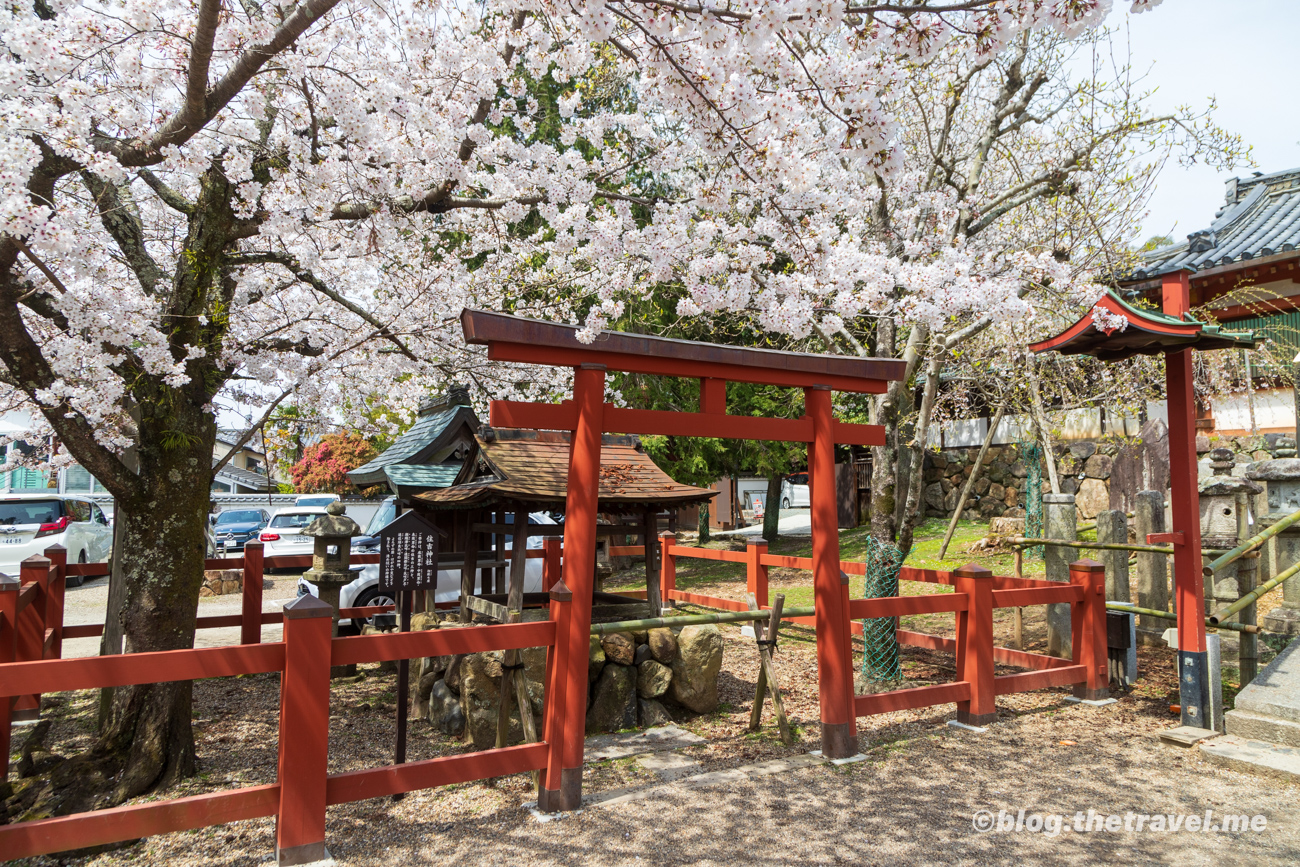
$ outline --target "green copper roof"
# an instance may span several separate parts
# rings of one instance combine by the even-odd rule
[[[437,465],[395,464],[384,467],[384,473],[392,486],[432,488],[442,488],[452,486],[461,468],[461,465]]]

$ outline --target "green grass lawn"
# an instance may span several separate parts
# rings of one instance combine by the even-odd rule
[[[1008,550],[968,552],[967,548],[987,535],[987,524],[974,521],[959,521],[945,558],[939,559],[939,550],[948,522],[931,518],[918,527],[913,548],[906,561],[906,566],[949,571],[974,561],[1000,575],[1014,575],[1014,555]],[[744,585],[745,564],[678,557],[676,585],[679,590],[735,598],[736,584]],[[802,573],[807,580],[790,584],[782,578],[799,572],[773,569],[770,575],[773,599],[778,591],[785,594],[787,607],[811,606],[813,602],[811,573]],[[865,556],[870,531],[868,527],[840,531],[840,556],[843,561],[861,561]],[[614,591],[644,589],[644,569],[639,563],[607,580],[605,589]],[[770,547],[769,553],[801,557],[811,557],[811,539],[807,537],[783,537]],[[716,550],[744,551],[745,540],[734,537],[716,537],[703,547]],[[948,586],[905,581],[901,592],[905,595],[952,591]],[[1022,571],[1026,577],[1043,575],[1043,561],[1026,555]],[[853,576],[852,598],[862,597],[861,577]]]

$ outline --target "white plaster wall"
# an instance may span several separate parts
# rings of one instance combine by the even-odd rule
[[[1295,406],[1294,393],[1291,388],[1256,389],[1254,396],[1255,427],[1260,430],[1279,428],[1293,428],[1295,424]],[[1232,430],[1251,431],[1249,402],[1245,392],[1210,400],[1216,430]]]

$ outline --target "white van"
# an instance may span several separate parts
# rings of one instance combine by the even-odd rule
[[[18,577],[21,562],[30,556],[42,554],[47,547],[57,544],[67,549],[67,563],[106,562],[111,554],[113,534],[107,518],[99,505],[88,499],[49,493],[0,495],[0,573]],[[68,586],[81,586],[83,577],[68,575]]]

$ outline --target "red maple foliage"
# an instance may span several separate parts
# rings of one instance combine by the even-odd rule
[[[370,441],[356,434],[327,434],[317,444],[305,448],[303,457],[291,467],[291,474],[296,490],[301,493],[348,493],[355,490],[346,477],[347,472],[363,465],[375,455],[376,449]]]

